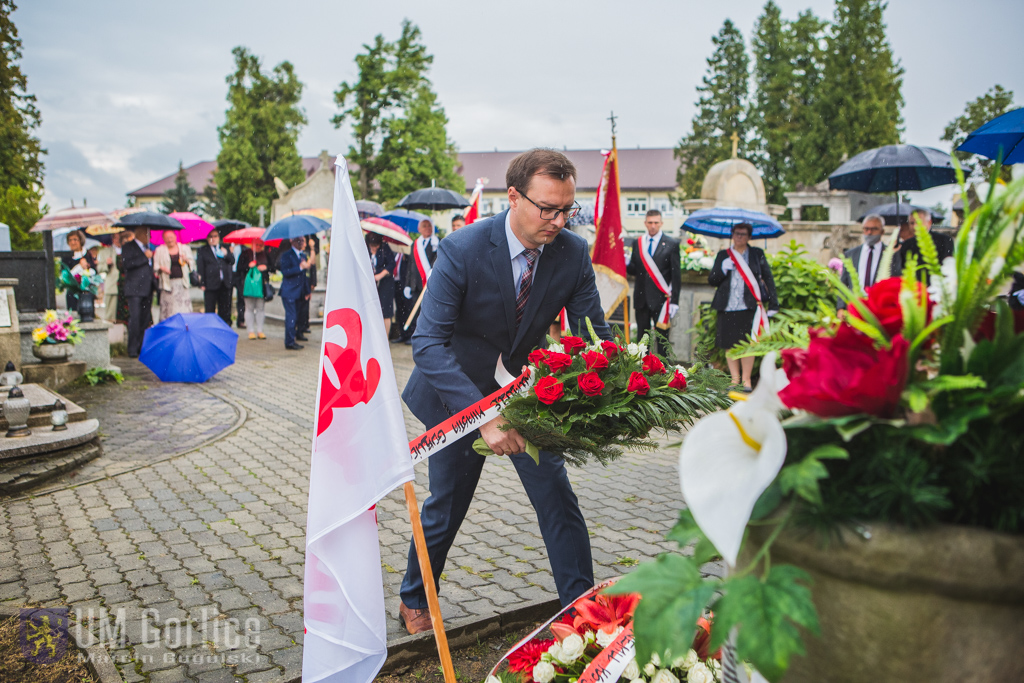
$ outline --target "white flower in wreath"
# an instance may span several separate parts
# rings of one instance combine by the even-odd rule
[[[561,645],[556,641],[549,647],[547,651],[542,657],[543,658],[545,657],[551,660],[557,661],[561,661],[562,656]]]
[[[586,644],[594,643],[596,639],[596,634],[592,631],[587,631],[584,635],[584,640]]]
[[[639,666],[636,661],[634,656],[627,664],[621,676],[629,681],[633,681],[640,678],[641,674]]]
[[[699,662],[699,658],[696,652],[691,648],[685,655],[675,659],[672,663],[673,668],[681,669],[687,671]]]
[[[646,676],[651,677],[656,673],[657,669],[656,665],[652,661],[643,668],[643,672]]]
[[[710,256],[705,256],[700,259],[699,263],[702,269],[709,270],[713,269],[714,263],[714,258]]]
[[[599,630],[596,635],[596,643],[601,647],[606,649],[624,629],[622,626],[616,628],[613,632],[609,633],[603,630]]]
[[[488,675],[485,681],[485,683],[500,683],[500,679],[492,675]]]
[[[684,367],[680,365],[676,365],[675,367],[675,371],[683,375],[684,377],[689,378],[689,374],[688,370]]]
[[[659,669],[653,677],[650,683],[679,683],[679,679],[668,669]]]
[[[564,348],[561,344],[553,343],[548,348],[548,350],[554,353],[564,353]]]
[[[561,647],[561,656],[558,660],[567,663],[571,663],[578,659],[585,652],[586,644],[582,637],[577,634],[571,634],[562,640]]]
[[[775,367],[776,353],[769,353],[761,363],[761,378],[756,389],[743,401],[738,402],[728,409],[706,416],[691,429],[682,446],[680,456],[680,477],[683,496],[698,525],[729,566],[735,566],[744,531],[756,501],[774,479],[784,463],[787,447],[785,432],[778,418],[778,411],[784,407],[777,393],[789,383],[786,375]]]
[[[715,678],[714,674],[705,664],[698,662],[688,671],[687,678],[687,683],[715,683]]]
[[[541,661],[534,666],[532,672],[532,677],[536,683],[550,683],[554,678],[556,673],[553,665],[549,662]]]

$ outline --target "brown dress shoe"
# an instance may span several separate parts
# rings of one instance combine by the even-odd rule
[[[400,610],[400,617],[410,635],[432,630],[432,624],[430,615],[428,609],[415,609],[409,608],[403,603],[401,603]]]

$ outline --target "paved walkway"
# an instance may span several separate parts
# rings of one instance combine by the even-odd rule
[[[318,332],[304,352],[285,352],[277,327],[267,342],[240,341],[237,363],[201,387],[151,384],[144,376],[117,389],[100,389],[91,406],[88,391],[76,394],[75,401],[100,415],[108,452],[69,486],[32,497],[0,501],[0,604],[69,606],[84,628],[107,639],[118,626],[126,641],[112,652],[126,681],[286,681],[300,674],[302,636],[302,583],[309,452],[316,385]],[[441,605],[446,618],[488,615],[526,601],[555,598],[554,585],[533,512],[511,464],[496,458],[485,467],[476,498],[449,559],[441,584]],[[590,527],[597,578],[615,575],[669,547],[662,539],[681,503],[673,448],[651,453],[628,455],[607,469],[599,465],[569,472]],[[402,491],[395,491],[378,506],[389,638],[405,635],[397,622],[399,585],[405,568],[409,531]],[[392,346],[399,383],[404,384],[412,367],[409,346]],[[426,466],[417,467],[417,496],[425,500]],[[409,436],[420,433],[421,425],[407,413]]]

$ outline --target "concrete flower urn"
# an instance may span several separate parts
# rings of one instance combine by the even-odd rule
[[[1024,681],[1024,535],[1009,535],[976,528],[942,525],[915,531],[875,523],[865,528],[869,539],[847,530],[824,550],[816,536],[785,531],[771,548],[771,564],[793,564],[809,572],[814,581],[812,591],[822,630],[820,639],[804,632],[807,656],[794,656],[783,683],[878,683],[883,680],[904,683],[936,683],[972,681]],[[763,526],[751,538],[758,548],[757,536],[764,540]]]
[[[60,363],[66,361],[73,353],[73,345],[69,343],[64,342],[53,344],[45,343],[38,345],[33,345],[32,350],[33,355],[44,363]]]

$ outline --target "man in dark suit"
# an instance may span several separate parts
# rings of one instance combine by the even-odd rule
[[[674,316],[678,308],[681,285],[680,260],[680,244],[678,240],[665,235],[662,231],[662,216],[659,210],[651,210],[646,213],[645,225],[648,234],[637,239],[627,269],[628,274],[635,276],[634,303],[635,319],[639,338],[656,324],[666,298],[649,274],[643,262],[642,251],[651,257],[665,281],[671,287],[669,317]],[[664,334],[659,332],[658,336],[664,338]]]
[[[885,279],[889,274],[878,273],[882,254],[886,246],[881,240],[884,235],[884,220],[879,214],[869,214],[862,220],[863,244],[845,251],[844,255],[857,271],[861,287],[865,289],[871,286],[881,279]],[[847,287],[852,289],[852,276],[848,268],[844,267],[840,280]],[[846,303],[840,297],[837,302],[837,309],[846,309]]]
[[[299,350],[304,347],[296,343],[298,303],[299,299],[304,295],[306,278],[304,273],[310,267],[303,251],[305,244],[305,237],[296,237],[291,239],[291,248],[283,250],[279,257],[278,268],[283,277],[280,289],[280,297],[285,310],[285,348],[291,350]]]
[[[528,363],[527,354],[542,343],[550,323],[564,306],[574,330],[588,317],[602,339],[612,336],[604,318],[586,241],[562,227],[579,210],[574,201],[576,170],[563,153],[536,148],[513,159],[506,174],[510,210],[466,227],[443,239],[421,308],[421,316],[412,343],[415,366],[402,396],[412,413],[430,429],[496,390],[495,369],[499,356],[507,369],[517,373]],[[479,428],[480,435],[496,454],[510,456],[538,517],[562,605],[566,605],[594,584],[588,531],[561,458],[541,450],[539,466],[525,452],[523,439],[516,430],[500,431],[505,419],[499,417]],[[473,433],[429,457],[430,496],[423,505],[422,520],[435,582],[443,571],[447,555],[472,500],[485,459],[472,449]],[[410,634],[430,629],[430,621],[415,547],[411,545],[408,566],[401,590],[401,617]]]
[[[197,256],[197,269],[200,286],[204,294],[205,313],[217,313],[230,328],[231,322],[231,312],[233,277],[232,267],[235,261],[233,254],[220,243],[220,235],[215,229],[208,234],[206,245],[199,249]]]
[[[403,294],[409,302],[410,311],[418,299],[425,285],[421,267],[428,277],[429,272],[436,260],[439,243],[439,239],[435,233],[433,224],[428,220],[421,220],[418,227],[420,235],[412,245]],[[401,340],[407,344],[412,344],[411,340],[416,328],[416,322],[419,316],[418,311],[408,329],[404,331]]]
[[[925,230],[929,232],[936,249],[940,265],[945,258],[953,256],[954,250],[954,242],[951,236],[937,233],[931,231],[932,223],[931,211],[924,209],[918,209],[911,212],[909,225],[911,232],[915,231],[919,220],[924,226]],[[918,279],[928,282],[928,272],[923,265],[923,260],[916,234],[903,242],[893,259],[893,275],[902,275],[911,255],[916,259],[918,274]]]
[[[403,328],[413,304],[405,295],[405,284],[409,268],[412,267],[411,254],[396,252],[393,276],[394,280],[395,324],[390,335],[397,341],[411,341],[411,330],[406,332]]]
[[[134,239],[127,240],[122,246],[122,267],[125,274],[124,284],[120,292],[127,298],[129,310],[128,331],[128,353],[130,358],[137,358],[141,350],[145,330],[152,325],[152,295],[154,283],[152,262],[153,254],[149,244],[149,228],[140,228],[133,229]]]

